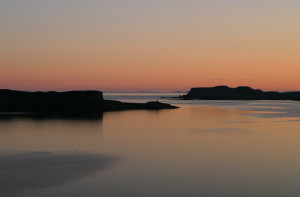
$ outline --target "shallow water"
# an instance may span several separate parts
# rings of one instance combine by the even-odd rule
[[[0,181],[0,190],[7,196],[26,196],[39,197],[70,196],[74,197],[89,196],[239,196],[300,196],[300,190],[298,184],[300,177],[300,116],[299,109],[300,103],[291,101],[185,101],[169,100],[168,102],[181,107],[179,109],[154,111],[138,110],[115,112],[106,112],[95,119],[67,118],[58,117],[39,119],[30,117],[26,118],[0,118],[0,175],[4,181]],[[158,99],[164,101],[159,94],[111,94],[104,97],[108,99],[139,102]]]

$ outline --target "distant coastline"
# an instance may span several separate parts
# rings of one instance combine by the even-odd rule
[[[104,91],[104,93],[141,93],[145,94],[158,93],[188,93],[188,91],[183,91],[180,90],[176,91],[167,92],[153,91],[127,91],[129,92],[125,91]]]
[[[291,100],[300,101],[300,91],[288,92],[265,91],[263,91],[259,89],[254,89],[250,87],[246,86],[240,86],[236,88],[232,88],[227,86],[217,86],[213,87],[199,87],[191,88],[191,90],[185,95],[183,95],[176,98],[188,100],[196,99],[205,100]]]

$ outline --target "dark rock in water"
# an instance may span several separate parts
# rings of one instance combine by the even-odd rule
[[[105,111],[117,110],[136,109],[172,109],[177,107],[162,103],[158,102],[140,103],[126,103],[117,101],[103,100],[103,93],[99,91],[80,91],[58,92],[29,92],[9,90],[0,90],[0,112],[28,112],[51,113],[66,113],[64,112],[73,113],[95,113]]]
[[[273,91],[265,92],[261,90],[257,89],[253,89],[249,87],[245,86],[241,86],[236,88],[231,88],[227,86],[217,86],[215,87],[214,87],[191,88],[190,92],[186,95],[181,96],[180,98],[185,99],[192,99],[215,100],[300,100],[300,92],[275,92]]]

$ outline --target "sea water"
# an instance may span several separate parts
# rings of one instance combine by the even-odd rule
[[[51,197],[64,196],[69,197],[103,196],[108,197],[141,196],[145,197],[176,196],[223,196],[241,196],[245,197],[268,196],[300,196],[299,180],[300,176],[300,102],[292,101],[207,101],[193,100],[189,101],[160,98],[178,96],[170,93],[150,93],[146,94],[130,93],[112,93],[104,95],[105,99],[120,100],[126,102],[146,102],[154,99],[181,107],[177,109],[159,110],[134,110],[114,112],[106,112],[95,118],[47,117],[0,117],[0,196],[35,197]]]

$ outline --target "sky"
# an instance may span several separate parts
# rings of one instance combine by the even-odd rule
[[[206,87],[218,85],[239,86],[250,86],[257,89],[283,91],[300,90],[300,0],[160,0],[21,0],[0,0],[0,89],[10,89],[34,91],[38,90],[47,91],[53,90],[60,91],[85,89],[107,91],[165,91],[188,90],[192,87]]]

